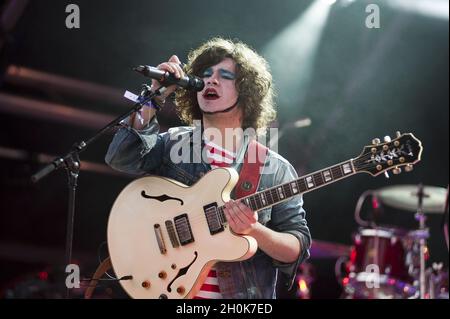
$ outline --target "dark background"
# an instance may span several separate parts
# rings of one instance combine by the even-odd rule
[[[30,183],[30,176],[43,165],[42,154],[53,156],[65,154],[74,142],[89,138],[106,123],[126,110],[131,105],[119,96],[126,90],[137,92],[145,79],[130,69],[141,64],[156,65],[176,53],[185,62],[188,51],[213,36],[237,38],[249,44],[268,59],[273,71],[278,97],[278,127],[284,132],[277,150],[292,163],[300,176],[356,156],[376,137],[395,136],[396,131],[414,133],[424,144],[422,160],[411,173],[375,178],[361,174],[305,195],[305,208],[312,235],[315,240],[351,246],[353,233],[359,229],[354,217],[355,204],[364,191],[394,185],[421,183],[446,188],[448,184],[448,48],[448,1],[426,1],[433,10],[417,9],[413,0],[407,7],[398,6],[405,1],[338,1],[331,6],[317,5],[320,1],[270,0],[248,1],[227,0],[161,1],[80,1],[45,0],[28,2],[11,27],[1,33],[0,108],[1,123],[0,146],[0,296],[10,289],[18,290],[35,277],[56,274],[63,269],[67,211],[67,178],[64,170],[55,172],[36,184]],[[90,276],[96,267],[98,254],[105,256],[106,246],[99,248],[105,239],[108,214],[114,199],[131,178],[116,174],[108,168],[88,165],[94,163],[102,164],[111,136],[107,134],[89,147],[80,158],[88,162],[81,171],[77,193],[74,235],[74,255],[80,262],[82,275]],[[315,267],[315,280],[312,286],[312,298],[338,298],[341,290],[333,272],[337,256],[319,256],[320,250],[314,250],[310,263]],[[442,214],[430,214],[427,223],[430,229],[430,259],[427,263],[442,262],[448,268],[448,253],[441,228]],[[418,227],[413,213],[384,206],[381,223],[408,229]],[[51,85],[40,79],[29,81],[13,74],[11,65],[62,77]],[[99,93],[64,86],[68,78],[100,85],[110,92],[107,98]],[[81,12],[80,29],[66,29],[66,5],[76,3]],[[380,28],[366,28],[367,5],[371,3],[379,4],[380,11]],[[180,124],[169,102],[159,120],[164,128]],[[289,128],[293,121],[308,117],[312,124],[303,128]],[[22,1],[1,1],[3,19],[9,6]],[[32,109],[22,106],[34,101],[43,102]],[[364,205],[362,215],[371,215],[370,205]],[[19,97],[26,100],[10,100]]]

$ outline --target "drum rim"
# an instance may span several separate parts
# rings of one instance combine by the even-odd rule
[[[398,237],[399,235],[394,232],[394,231],[386,229],[382,229],[366,228],[368,229],[363,229],[359,231],[359,235],[369,237],[376,237],[389,238]]]

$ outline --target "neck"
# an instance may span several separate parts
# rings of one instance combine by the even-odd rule
[[[238,107],[226,113],[203,114],[203,124],[205,132],[205,138],[232,152],[237,152],[242,142],[243,135],[242,126],[242,110]]]

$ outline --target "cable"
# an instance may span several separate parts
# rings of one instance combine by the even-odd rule
[[[101,249],[107,242],[105,241],[100,244],[97,252],[98,256],[98,263],[101,264],[102,262],[101,253]],[[110,278],[108,279],[115,280],[121,280],[123,279],[119,279],[109,274],[108,271],[105,271],[105,274]]]

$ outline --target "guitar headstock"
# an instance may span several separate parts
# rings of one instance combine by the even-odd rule
[[[385,137],[385,142],[381,143],[379,139],[375,139],[372,141],[372,145],[365,146],[362,152],[353,162],[354,167],[356,172],[365,172],[375,176],[392,170],[394,174],[399,174],[402,166],[408,172],[412,170],[414,164],[420,161],[423,149],[421,141],[416,138],[412,133],[407,133],[401,134],[397,131],[397,137],[391,141],[389,137]]]

